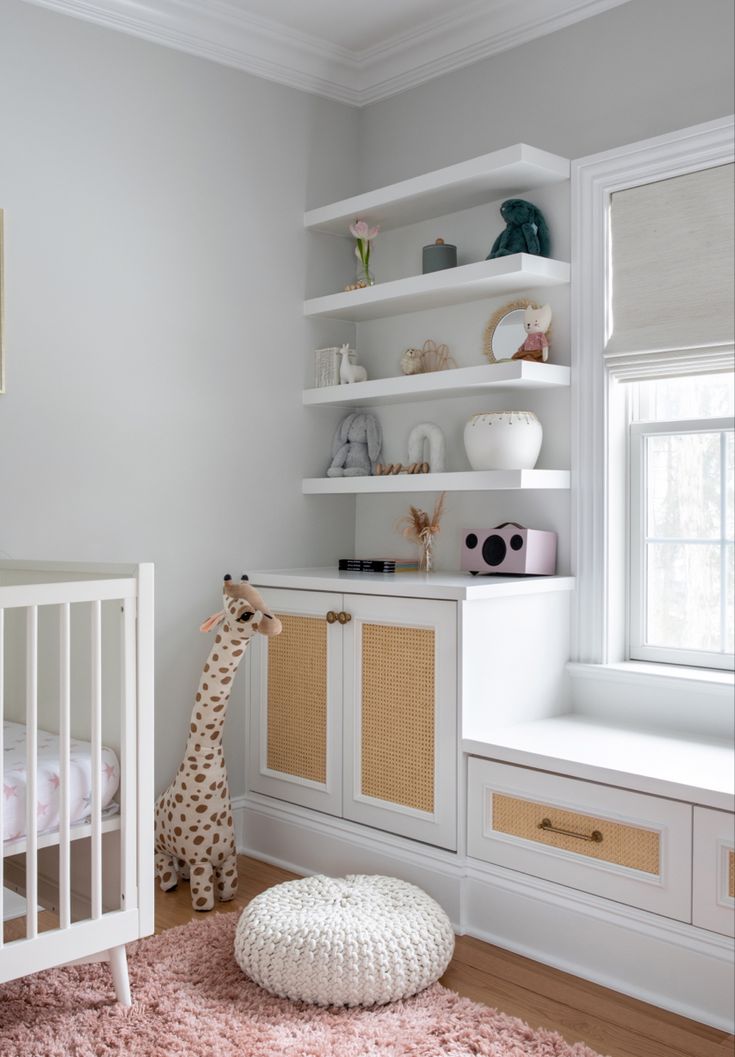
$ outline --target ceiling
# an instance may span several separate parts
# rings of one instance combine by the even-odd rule
[[[559,29],[631,0],[28,0],[33,3],[248,71],[262,77],[357,106],[366,105],[478,60]]]

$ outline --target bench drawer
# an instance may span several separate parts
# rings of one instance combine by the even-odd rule
[[[473,757],[469,758],[468,849],[470,856],[684,921],[690,921],[691,895],[690,869],[692,840],[692,809],[690,805],[581,780]]]
[[[735,935],[735,815],[727,812],[694,806],[693,908],[693,924],[730,936]]]

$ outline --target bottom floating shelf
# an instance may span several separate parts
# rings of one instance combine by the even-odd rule
[[[457,491],[569,489],[570,485],[570,471],[564,470],[525,469],[521,470],[467,471],[421,474],[405,474],[340,478],[305,478],[302,483],[302,493],[309,494],[403,493],[408,492]]]

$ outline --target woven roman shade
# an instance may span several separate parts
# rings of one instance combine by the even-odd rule
[[[615,192],[611,197],[610,219],[612,332],[604,354],[609,366],[627,378],[646,377],[730,369],[735,333],[734,201],[733,168],[731,163]]]

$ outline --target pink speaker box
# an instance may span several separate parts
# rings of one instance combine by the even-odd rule
[[[516,523],[508,522],[489,530],[476,531],[470,530],[465,531],[462,546],[461,569],[473,574],[538,575],[554,575],[556,568],[557,534],[553,532],[526,528]]]

